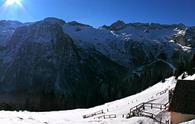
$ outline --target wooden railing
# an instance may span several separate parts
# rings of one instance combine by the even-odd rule
[[[144,108],[158,109],[163,110],[168,108],[168,104],[170,104],[168,102],[165,104],[154,103],[150,103],[146,102],[147,103],[142,103],[138,105],[137,105],[134,107],[130,109],[130,113],[134,111],[140,111],[146,109]]]
[[[147,107],[152,109],[156,109],[163,110],[168,109],[168,105],[169,103],[164,104],[152,103],[143,103],[144,109]]]
[[[109,115],[103,115],[96,118],[100,119],[105,119],[116,118],[116,114],[111,114]]]
[[[167,110],[168,108],[168,106],[169,102],[165,104],[153,103],[145,102],[147,103],[142,103],[130,109],[130,111],[127,115],[126,118],[130,118],[136,116],[142,116],[151,118],[156,121],[160,123],[160,124],[169,124],[169,121],[164,122],[164,123],[162,122],[162,118],[159,119],[161,120],[157,119],[156,115],[152,113],[147,112],[143,111],[147,109],[145,108],[156,109],[163,110]]]
[[[84,120],[85,118],[89,118],[97,115],[104,114],[104,111],[102,110],[89,114],[83,115]]]
[[[130,109],[130,111],[127,115],[123,114],[122,117],[129,118],[136,116],[143,116],[151,118],[155,120],[161,124],[163,124],[162,122],[162,118],[158,119],[157,119],[155,114],[144,111],[144,110],[151,109],[167,110],[169,105],[169,102],[165,103],[167,104],[152,103],[153,100],[150,101],[146,102],[144,102],[142,103],[137,105]],[[105,114],[103,110],[102,110],[89,114],[83,115],[84,120],[86,118],[88,118],[93,117],[101,114]],[[116,114],[112,114],[108,115],[102,115],[96,118],[100,119],[103,119],[116,118]],[[166,93],[167,93],[168,89],[165,89],[165,90],[158,93],[155,95],[162,95]],[[169,124],[169,120],[168,122],[167,120],[165,124]]]

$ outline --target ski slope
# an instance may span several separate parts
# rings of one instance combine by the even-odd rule
[[[6,124],[132,124],[138,124],[142,122],[142,123],[147,124],[158,123],[151,119],[143,117],[135,117],[128,119],[125,118],[131,108],[141,103],[151,101],[155,103],[166,103],[168,99],[168,90],[174,88],[176,83],[175,77],[169,77],[164,83],[160,82],[144,91],[135,95],[122,99],[92,108],[86,109],[80,109],[64,111],[42,112],[33,112],[21,111],[17,112],[9,111],[0,111],[0,122]],[[97,112],[98,111],[103,111],[103,114],[99,114],[89,118],[84,119],[82,115],[89,115],[89,114]],[[116,118],[109,119],[97,118],[103,115],[112,115],[112,114],[116,116]],[[149,109],[146,111],[149,111],[154,113],[158,113],[161,111]]]

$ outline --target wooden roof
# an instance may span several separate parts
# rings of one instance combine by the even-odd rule
[[[174,93],[173,97],[171,101],[169,110],[173,112],[178,112],[184,114],[195,114],[195,80],[178,80],[177,83]]]

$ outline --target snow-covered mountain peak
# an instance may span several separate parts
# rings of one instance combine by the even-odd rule
[[[148,41],[169,41],[172,37],[173,35],[178,33],[180,29],[181,30],[185,30],[186,29],[185,25],[179,24],[175,24],[171,25],[155,23],[128,23],[126,24],[122,21],[118,21],[109,26],[104,25],[99,29],[104,29],[112,31],[113,33],[119,35],[117,36],[121,36],[122,39],[127,39],[141,41],[147,40]],[[178,30],[175,30],[176,29]]]
[[[160,53],[165,50],[165,52],[171,56],[173,52],[173,48],[180,47],[180,45],[175,44],[174,38],[176,34],[185,33],[185,30],[181,30],[184,29],[185,25],[179,24],[168,25],[155,23],[129,23],[127,24],[120,20],[116,22],[109,26],[105,25],[97,29],[87,25],[76,22],[67,23],[63,26],[64,32],[70,36],[75,42],[77,45],[83,48],[94,48],[103,54],[107,56],[113,60],[123,65],[129,66],[128,64],[130,60],[131,59],[131,53],[127,53],[128,49],[127,46],[129,47],[133,47],[132,44],[139,44],[140,50],[142,47],[147,55],[153,46],[165,47],[167,48],[161,48],[159,52],[154,51],[150,54],[156,54]],[[144,48],[147,46],[149,48]],[[172,42],[169,41],[174,41]]]

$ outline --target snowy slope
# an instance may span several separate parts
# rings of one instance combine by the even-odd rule
[[[151,101],[154,103],[163,103],[167,102],[168,98],[168,92],[169,90],[174,88],[176,84],[176,82],[175,77],[171,77],[167,79],[164,83],[160,82],[142,92],[135,95],[131,96],[125,98],[92,108],[86,109],[80,109],[64,111],[42,112],[33,112],[21,111],[17,112],[5,111],[0,111],[0,122],[6,124],[141,124],[139,123],[148,124],[159,124],[153,120],[149,118],[143,117],[135,117],[128,119],[124,118],[124,117],[129,111],[129,109],[143,102]],[[103,110],[104,114],[98,114],[94,116],[89,118],[83,119],[83,115],[87,115],[100,111]],[[117,118],[109,119],[103,119],[101,118],[99,119],[97,118],[103,115],[110,115],[115,113],[116,117]],[[189,80],[194,80],[195,78],[195,74],[187,77],[184,79]],[[146,111],[149,111],[153,113],[158,113],[161,111],[149,109]],[[184,124],[193,124],[195,121],[185,122]],[[169,118],[169,114],[170,113],[166,112],[167,114],[167,118]],[[181,76],[178,78],[181,79]]]
[[[142,122],[145,124],[150,124],[155,123],[152,119],[141,117],[136,117],[129,119],[123,118],[123,115],[126,115],[129,111],[129,109],[143,102],[145,102],[153,100],[152,102],[162,103],[168,100],[168,90],[173,88],[175,85],[175,77],[171,77],[167,79],[165,83],[160,82],[144,91],[135,95],[122,99],[113,102],[107,103],[103,105],[88,109],[79,109],[66,111],[44,112],[37,113],[35,112],[29,112],[25,111],[23,112],[19,112],[1,111],[0,114],[0,122],[4,123],[5,124],[54,124],[92,124],[90,123],[97,124],[129,124],[140,124],[138,123]],[[97,117],[103,114],[97,115],[87,119],[83,119],[83,115],[93,113],[102,110],[103,110],[104,114],[103,115],[105,115],[116,114],[116,118],[112,119],[98,119]],[[154,112],[156,111],[151,111]]]
[[[127,65],[128,61],[129,58],[128,58],[124,48],[124,42],[121,41],[120,37],[116,35],[111,31],[103,29],[97,29],[89,26],[77,25],[71,25],[68,23],[66,23],[63,27],[65,33],[69,35],[75,42],[79,47],[86,49],[90,48],[94,48],[103,54],[107,56],[113,60],[118,61],[123,65]]]
[[[181,34],[185,36],[185,30],[177,27],[179,27],[179,25],[171,25],[151,24],[133,23],[125,24],[125,23],[121,26],[118,27],[123,27],[118,30],[113,30],[102,27],[100,28],[94,28],[90,26],[76,22],[72,22],[68,23],[65,23],[63,27],[65,33],[69,35],[74,41],[76,45],[86,49],[91,48],[93,48],[100,52],[114,61],[118,63],[127,67],[131,66],[133,66],[129,64],[132,63],[132,56],[135,56],[130,52],[132,48],[130,47],[135,47],[132,45],[138,44],[140,49],[143,49],[145,53],[144,52],[145,56],[149,56],[152,54],[153,56],[157,56],[161,53],[165,53],[170,57],[171,57],[175,49],[183,48],[178,44],[175,44],[173,37]],[[112,28],[113,23],[110,27]]]
[[[127,35],[128,35],[130,39],[138,40],[141,41],[139,40],[155,41],[155,40],[158,41],[164,41],[166,42],[169,38],[170,40],[172,35],[173,36],[176,32],[177,34],[177,30],[174,30],[174,27],[163,27],[163,26],[160,28],[153,28],[149,26],[142,26],[136,27],[129,24],[130,25],[127,25],[124,29],[117,31],[116,32],[120,34]]]

